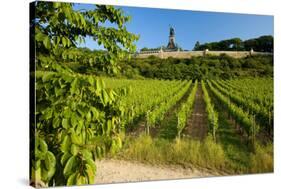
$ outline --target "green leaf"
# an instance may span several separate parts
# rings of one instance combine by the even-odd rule
[[[43,43],[45,47],[45,48],[50,49],[51,48],[51,44],[50,40],[48,36],[46,36],[43,41]]]
[[[48,148],[47,143],[42,139],[38,137],[36,138],[37,144],[38,144],[37,149],[45,155],[46,151],[47,153]]]
[[[69,151],[70,151],[71,144],[71,140],[68,134],[67,136],[65,136],[61,145],[61,151],[65,153]]]
[[[36,41],[43,41],[45,39],[46,35],[40,32],[36,33],[35,37]]]
[[[37,160],[36,162],[35,160],[35,170],[39,169],[41,166],[41,160]]]
[[[92,159],[93,157],[92,158],[92,153],[88,150],[87,149],[83,149],[82,152],[83,157],[86,159]]]
[[[71,40],[67,38],[67,46],[70,47],[71,45]]]
[[[71,123],[72,127],[75,127],[78,123],[77,119],[75,115],[71,116]]]
[[[51,118],[52,118],[53,113],[52,115],[53,112],[51,108],[47,109],[46,109],[43,114],[42,117],[43,120],[49,120]]]
[[[49,150],[46,154],[45,160],[44,162],[47,169],[47,170],[51,170],[50,169],[55,167],[56,163],[56,159],[54,155]]]
[[[48,183],[51,179],[53,176],[56,170],[55,167],[50,168],[49,170],[43,169],[41,169],[41,177],[44,182]]]
[[[81,137],[77,135],[77,134],[73,132],[71,135],[71,139],[72,143],[79,145],[83,144],[82,143]]]
[[[100,91],[102,86],[100,85],[102,85],[100,79],[97,79],[95,83],[96,83],[96,87],[95,85],[97,91],[99,92]]]
[[[54,128],[58,128],[60,125],[60,119],[57,117],[55,117],[52,122],[53,129]]]
[[[102,95],[104,103],[107,104],[109,101],[109,97],[106,90],[102,90]]]
[[[64,37],[62,37],[62,41],[63,47],[66,47],[67,43],[67,39]]]
[[[93,171],[94,169],[94,173],[96,171],[96,167],[95,163],[93,159],[86,159],[87,165],[88,163],[91,167]]]
[[[75,185],[75,184],[77,173],[72,173],[74,174],[71,174],[67,180],[67,186],[70,186]]]
[[[62,156],[60,161],[63,166],[64,166],[67,161],[71,156],[72,158],[72,155],[70,153],[66,152],[62,155]]]
[[[78,122],[76,129],[75,133],[76,132],[77,133],[81,133],[81,131],[84,125],[83,126],[84,121],[80,119]]]
[[[89,164],[85,164],[86,170],[85,168],[85,172],[86,172],[89,184],[94,184],[95,174],[95,170],[93,170],[91,166]]]
[[[93,77],[88,77],[88,80],[91,86],[94,85],[94,81],[95,81]],[[90,57],[90,59],[91,59],[91,58]]]
[[[63,128],[68,129],[66,128],[70,128],[69,127],[68,119],[63,118],[65,119],[62,120],[62,124]]]
[[[74,157],[75,156],[77,155],[79,151],[79,147],[77,145],[73,144],[71,146],[71,153]]]
[[[125,44],[127,40],[126,37],[123,37],[123,41]]]
[[[79,174],[77,177],[77,179],[76,184],[79,185],[83,185],[88,184],[86,178],[87,177],[83,177],[85,176]]]
[[[53,74],[45,73],[44,74],[42,78],[42,81],[45,82],[46,82],[52,79],[53,78]]]
[[[78,80],[76,77],[72,83],[71,82],[71,86],[70,90],[71,94],[74,94],[77,90],[77,84]]]
[[[93,118],[93,122],[94,121],[99,118],[99,112],[96,108],[92,107],[91,106],[91,110],[93,115],[92,120]]]
[[[73,173],[73,170],[77,169],[75,168],[76,166],[77,160],[75,156],[71,156],[73,157],[70,157],[65,166],[63,172],[63,174],[67,177]]]
[[[91,121],[92,115],[91,117],[91,112],[89,111],[86,115],[86,119],[87,121]]]

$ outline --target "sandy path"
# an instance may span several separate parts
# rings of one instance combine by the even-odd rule
[[[141,181],[171,179],[191,178],[198,177],[202,177],[220,175],[217,173],[212,173],[208,171],[204,171],[196,169],[186,168],[185,169],[178,166],[154,166],[141,163],[121,160],[101,160],[96,162],[97,168],[96,180],[96,184],[109,183],[132,182]]]

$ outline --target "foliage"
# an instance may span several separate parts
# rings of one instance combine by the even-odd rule
[[[162,120],[164,119],[166,113],[182,98],[189,88],[191,84],[191,81],[187,82],[189,83],[184,83],[184,86],[180,87],[180,89],[172,94],[171,96],[167,96],[167,98],[162,101],[158,106],[156,106],[152,109],[147,111],[146,114],[146,130],[148,135],[150,127],[154,127],[156,123],[158,123]]]
[[[240,107],[242,107],[245,111],[255,115],[255,121],[261,125],[263,130],[267,132],[272,135],[273,127],[273,121],[272,117],[273,113],[273,89],[269,86],[273,86],[272,79],[253,80],[249,80],[244,79],[239,81],[239,87],[237,86],[235,88],[222,84],[222,81],[212,81],[212,84],[222,93],[227,96],[234,103]],[[228,83],[232,83],[229,80]],[[257,82],[261,80],[263,82]],[[262,93],[259,91],[265,91]]]
[[[145,59],[135,58],[128,60],[123,61],[119,64],[122,70],[123,77],[134,78],[143,77],[147,78],[160,79],[167,79],[172,80],[176,79],[181,80],[203,80],[220,78],[221,79],[241,78],[246,77],[273,77],[273,56],[260,56],[256,55],[243,58],[234,58],[224,54],[218,56],[214,56],[208,55],[204,57],[193,57],[190,59],[181,59],[173,58],[161,59],[157,57],[153,56]]]
[[[217,42],[212,42],[199,45],[201,44],[197,41],[194,47],[194,50],[204,50],[206,49],[216,51],[231,51],[229,50],[238,51],[250,51],[252,48],[254,51],[261,52],[273,52],[273,36],[268,35],[270,36],[260,36],[260,37],[247,40],[243,41],[239,38],[235,38],[224,40]]]
[[[106,87],[103,81],[93,76],[86,76],[76,73],[65,64],[69,62],[78,61],[88,66],[97,67],[108,73],[118,71],[117,62],[122,59],[129,53],[135,51],[134,41],[138,38],[126,30],[125,23],[130,20],[122,11],[111,6],[98,5],[91,10],[82,11],[73,9],[73,4],[69,3],[45,2],[36,2],[32,4],[36,9],[34,17],[31,22],[31,26],[35,30],[34,34],[36,51],[36,73],[36,109],[35,142],[35,148],[31,148],[31,154],[36,154],[31,164],[35,174],[31,175],[35,185],[42,182],[45,186],[54,185],[94,184],[95,170],[95,160],[108,151],[115,152],[122,147],[121,135],[124,131],[122,118],[124,111],[119,99],[123,94]],[[106,49],[106,52],[98,52],[94,54],[77,50],[76,46],[84,40],[86,36],[91,37]],[[109,21],[117,27],[105,27],[104,23]]]
[[[179,139],[182,131],[185,127],[187,123],[187,122],[191,115],[193,110],[193,106],[195,101],[195,96],[197,91],[198,85],[198,81],[196,80],[192,89],[186,101],[182,103],[180,108],[178,112],[177,113],[177,135]]]
[[[205,86],[205,82],[203,81],[201,81],[202,91],[203,89],[204,98],[203,96],[206,106],[206,111],[208,115],[208,121],[210,128],[211,128],[214,141],[216,141],[216,132],[219,126],[218,123],[218,112],[214,110],[214,105],[211,101],[211,99]]]
[[[213,93],[219,100],[227,109],[241,127],[244,133],[246,133],[247,136],[249,141],[253,144],[255,143],[257,133],[259,132],[260,127],[255,121],[254,115],[244,111],[241,107],[238,106],[231,102],[228,97],[224,95],[212,85],[210,81],[207,81],[208,85],[210,89]]]

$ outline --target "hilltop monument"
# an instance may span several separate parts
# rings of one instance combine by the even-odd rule
[[[176,49],[177,47],[175,41],[175,31],[173,27],[170,27],[169,42],[168,41],[167,49]]]

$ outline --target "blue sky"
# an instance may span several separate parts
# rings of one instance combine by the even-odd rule
[[[126,24],[127,30],[133,33],[140,35],[140,39],[136,43],[138,50],[144,47],[153,48],[168,44],[169,26],[170,25],[175,28],[176,43],[184,49],[192,50],[196,41],[201,43],[217,41],[237,37],[241,38],[243,40],[258,37],[262,35],[273,35],[273,16],[228,13],[206,12],[166,9],[144,8],[130,7],[117,7],[122,9],[126,14],[132,16],[131,22]],[[86,38],[86,43],[82,45],[92,49],[101,49],[91,38]],[[93,9],[94,5],[81,4],[75,5],[75,9],[79,9],[83,8],[88,9]]]

